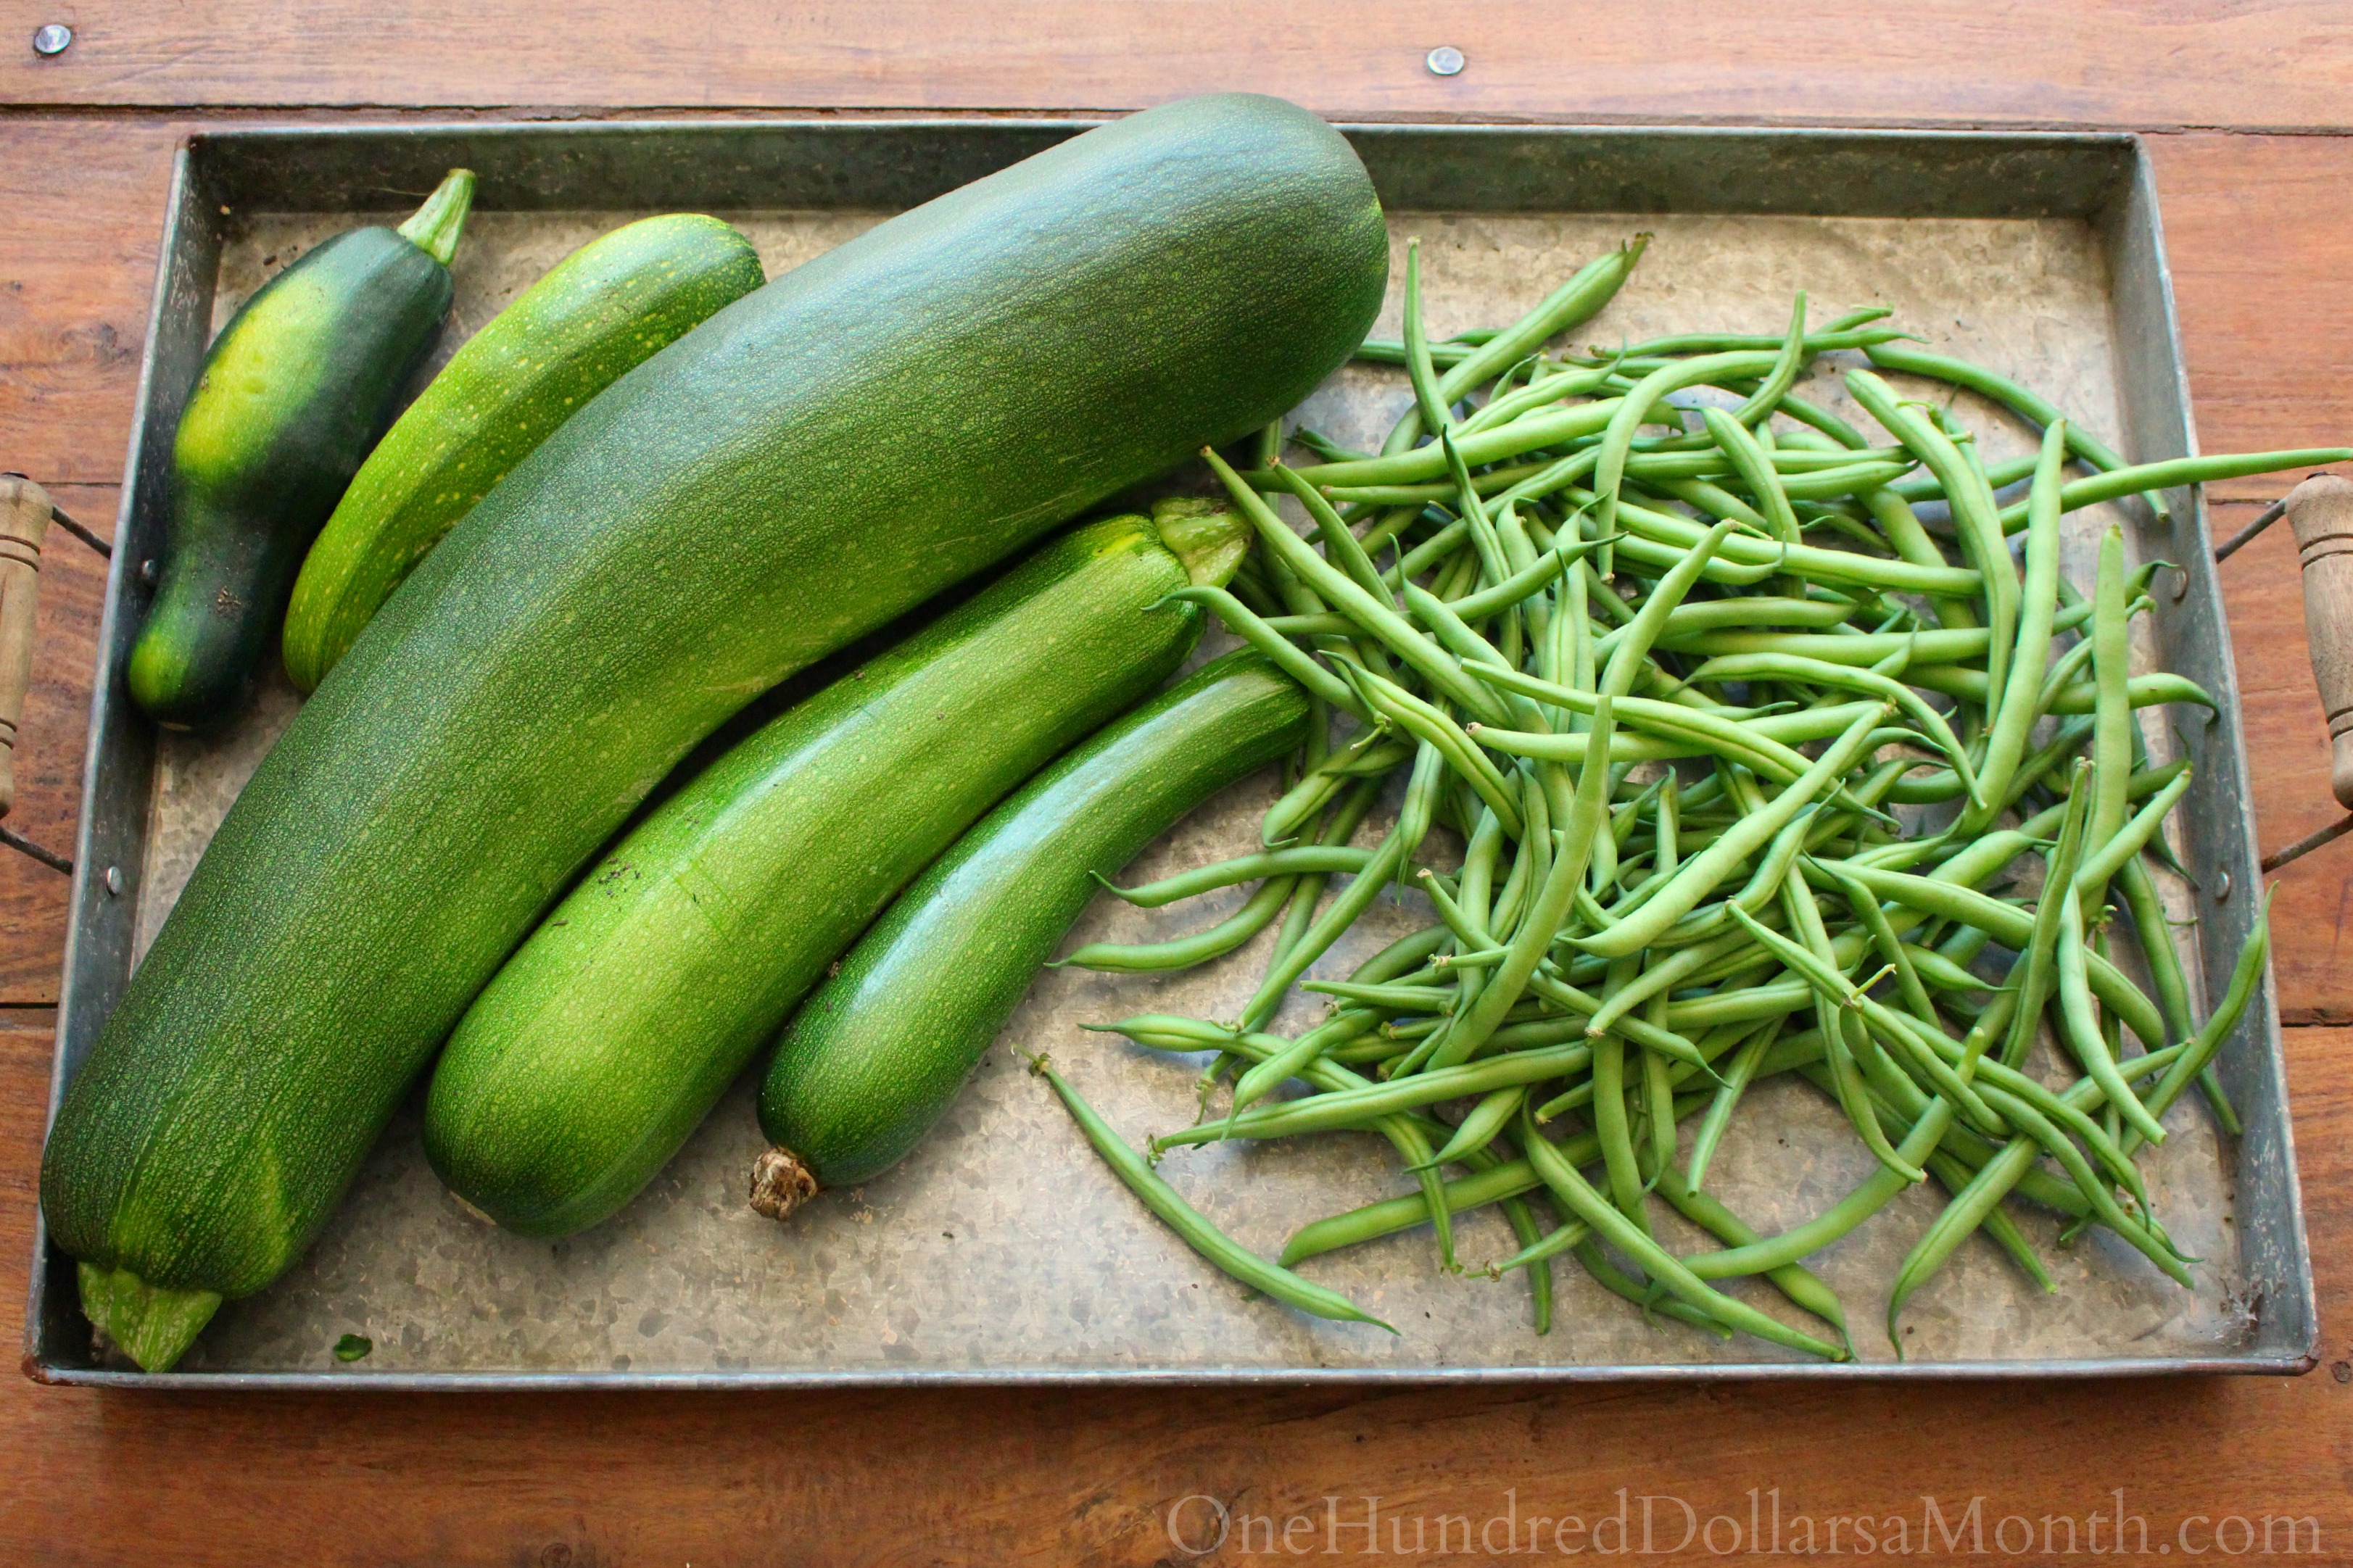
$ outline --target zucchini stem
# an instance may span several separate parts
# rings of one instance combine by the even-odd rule
[[[822,1190],[820,1183],[792,1152],[778,1144],[762,1152],[754,1162],[750,1181],[749,1203],[754,1211],[781,1223]]]
[[[1252,536],[1249,521],[1220,500],[1205,498],[1174,498],[1154,503],[1151,520],[1163,545],[1179,560],[1194,587],[1222,587],[1230,581],[1250,549]]]
[[[78,1265],[79,1293],[84,1312],[93,1325],[146,1372],[164,1372],[174,1365],[220,1306],[224,1297],[216,1291],[167,1289],[149,1284],[125,1268],[105,1269],[86,1262]]]
[[[468,169],[453,169],[413,216],[398,226],[397,232],[446,267],[451,262],[472,204],[477,176]]]

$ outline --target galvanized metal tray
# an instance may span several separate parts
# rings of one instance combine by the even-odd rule
[[[2247,1131],[2228,1142],[2189,1104],[2149,1165],[2152,1196],[2179,1242],[2205,1259],[2189,1293],[2098,1236],[2052,1256],[2062,1292],[2042,1298],[1977,1243],[1909,1308],[1903,1361],[1878,1328],[1888,1277],[1941,1199],[1915,1191],[1817,1260],[1853,1313],[1862,1361],[1832,1367],[1648,1321],[1565,1268],[1557,1327],[1537,1339],[1518,1279],[1440,1274],[1424,1232],[1308,1264],[1403,1331],[1315,1322],[1240,1290],[1143,1214],[1004,1046],[1045,1047],[1132,1137],[1192,1119],[1192,1073],[1078,1025],[1147,1009],[1229,1016],[1257,949],[1201,973],[1160,980],[1048,973],[946,1123],[901,1168],[776,1227],[744,1206],[744,1173],[761,1142],[741,1084],[669,1170],[614,1221],[557,1244],[517,1238],[470,1219],[426,1168],[412,1112],[396,1122],[316,1247],[269,1290],[227,1307],[178,1371],[153,1376],[95,1357],[69,1260],[37,1239],[24,1366],[42,1380],[138,1386],[432,1388],[1055,1382],[1982,1376],[2307,1370],[2317,1329],[2270,988],[2221,1058]],[[1379,184],[1397,240],[1422,236],[1432,316],[1442,331],[1508,320],[1584,258],[1639,227],[1657,236],[1635,282],[1582,336],[1602,342],[1694,328],[1778,331],[1793,288],[1810,289],[1818,314],[1885,302],[1915,331],[2034,383],[2144,461],[2195,449],[2150,173],[2130,136],[1372,125],[1346,128]],[[245,132],[194,138],[176,165],[100,647],[54,1087],[71,1077],[227,803],[296,705],[281,684],[226,736],[160,738],[121,699],[120,671],[143,604],[139,566],[158,552],[170,432],[212,330],[275,267],[363,215],[404,209],[452,164],[481,175],[445,352],[572,246],[639,212],[696,208],[730,216],[758,242],[772,275],[868,225],[1082,130],[1082,121],[881,121]],[[2199,883],[2171,888],[2193,978],[2218,991],[2249,926],[2259,888],[2241,737],[2226,723],[2148,738],[2198,763],[2177,846]],[[1246,1242],[1271,1254],[1295,1224],[1401,1189],[1384,1148],[1344,1136],[1172,1156],[1166,1173]],[[1715,1165],[1727,1201],[1768,1232],[1819,1211],[1869,1168],[1838,1118],[1799,1086],[1767,1086]],[[2137,552],[2187,563],[2180,596],[2164,594],[2138,656],[2194,676],[2236,711],[2234,671],[2199,497],[2180,494],[2168,537],[2142,511],[2078,514],[2069,538],[2077,577],[2109,516],[2124,516]],[[1269,783],[1239,785],[1145,855],[1138,877],[1224,856],[1251,837]],[[1335,374],[1303,415],[1341,440],[1377,438],[1407,396],[1396,376],[1356,366]],[[1100,899],[1072,940],[1169,933],[1225,910],[1136,910]],[[1389,894],[1333,968],[1416,916]],[[2024,449],[2028,432],[1973,407],[1989,458]],[[1505,1256],[1503,1227],[1481,1217],[1461,1227],[1466,1260]],[[346,1367],[332,1352],[343,1333],[369,1336],[374,1354]],[[1807,395],[1841,397],[1834,362]]]

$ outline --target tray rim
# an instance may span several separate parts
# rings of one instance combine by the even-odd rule
[[[159,1373],[69,1364],[45,1340],[45,1299],[53,1268],[70,1263],[52,1252],[37,1201],[21,1370],[34,1383],[136,1389],[304,1390],[358,1387],[382,1393],[1117,1385],[1421,1385],[1449,1384],[1841,1380],[1954,1382],[2047,1377],[2107,1378],[2214,1374],[2302,1375],[2317,1365],[2320,1330],[2289,1107],[2282,1098],[2278,1133],[2292,1278],[2283,1280],[2308,1331],[2302,1351],[2158,1358],[2111,1356],[1991,1361],[1597,1363],[1551,1366],[1418,1367],[1254,1366],[737,1369],[726,1372],[463,1370],[404,1373],[318,1370]],[[210,149],[266,151],[395,137],[412,142],[461,138],[505,142],[807,132],[903,135],[930,132],[1073,135],[1120,115],[931,113],[849,117],[814,114],[670,119],[651,116],[587,121],[389,121],[318,125],[276,124],[192,130],[174,151],[100,632],[45,1136],[68,1079],[69,1030],[91,1005],[82,972],[95,904],[120,897],[100,879],[97,795],[119,710],[113,700],[133,552],[127,549],[153,415],[159,343],[169,323],[174,268],[186,260],[183,232],[205,176],[196,163]],[[2140,132],[2122,131],[1379,120],[1331,121],[1353,141],[1377,142],[1410,137],[1831,145],[2098,150],[2129,166],[2105,206],[2083,214],[2111,248],[2137,224],[2149,244],[2161,345],[2185,450],[2197,451],[2194,417],[2151,161]],[[2212,565],[2202,488],[2184,509],[2214,616],[2226,710],[2238,711],[2235,659]],[[2285,1084],[2274,979],[2267,964],[2256,1015],[2242,1024],[2266,1047],[2262,1067]],[[2252,871],[2256,856],[2253,805],[2241,794],[2234,858]],[[1672,206],[1646,210],[1749,216],[1791,209]],[[2238,773],[2246,773],[2243,733],[2234,724],[2224,729]],[[1902,221],[1932,214],[1852,214]]]

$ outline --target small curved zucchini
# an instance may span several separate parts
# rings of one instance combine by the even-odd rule
[[[286,616],[283,648],[287,672],[300,690],[311,691],[421,558],[514,466],[603,388],[721,309],[765,282],[751,241],[724,222],[699,215],[670,215],[639,220],[592,241],[561,261],[466,342],[392,427],[359,470],[304,561]]]
[[[128,690],[142,710],[167,728],[195,728],[226,717],[280,627],[289,592],[307,549],[394,416],[412,377],[434,344],[453,300],[448,266],[471,204],[474,175],[456,170],[399,230],[369,226],[334,237],[287,267],[246,301],[211,346],[177,425],[173,451],[169,517],[161,578],[127,665]]]
[[[865,1181],[900,1161],[941,1116],[1100,884],[1208,796],[1297,746],[1304,735],[1309,702],[1303,691],[1259,654],[1244,651],[1225,657],[1080,745],[971,830],[905,891],[787,1026],[758,1101],[762,1127],[774,1144],[753,1171],[752,1206],[779,1220],[820,1188]]]
[[[535,1237],[565,1235],[609,1216],[665,1164],[812,984],[896,892],[988,808],[1058,753],[1160,686],[1197,644],[1202,621],[1195,605],[1161,601],[1195,579],[1193,563],[1210,557],[1214,582],[1229,574],[1244,524],[1226,513],[1186,542],[1132,514],[1092,524],[1050,541],[973,599],[788,710],[733,748],[628,834],[508,962],[460,1023],[435,1071],[424,1125],[427,1154],[457,1194],[506,1226]]]

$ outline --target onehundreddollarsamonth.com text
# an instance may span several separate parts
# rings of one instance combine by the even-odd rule
[[[1166,1510],[1164,1527],[1176,1561],[1250,1556],[1536,1556],[1665,1557],[1807,1556],[2166,1557],[2321,1556],[2323,1527],[2317,1516],[2264,1511],[2151,1518],[2129,1505],[2121,1489],[2095,1507],[2070,1512],[2008,1512],[1991,1497],[1918,1498],[1906,1509],[1838,1513],[1802,1511],[1785,1504],[1780,1488],[1749,1489],[1732,1508],[1704,1506],[1672,1494],[1637,1494],[1622,1488],[1600,1511],[1550,1513],[1525,1505],[1514,1488],[1489,1511],[1438,1512],[1395,1508],[1377,1496],[1324,1497],[1315,1507],[1266,1513],[1201,1492],[1178,1499]]]

